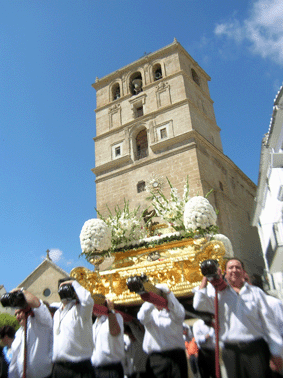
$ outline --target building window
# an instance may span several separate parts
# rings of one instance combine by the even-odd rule
[[[172,122],[171,121],[169,122],[165,124],[165,123],[156,127],[155,130],[155,140],[156,142],[161,141],[163,141],[173,136]]]
[[[121,143],[113,145],[112,148],[112,159],[116,159],[122,156],[122,141]]]
[[[119,146],[115,148],[115,157],[117,157],[121,155],[121,147]]]
[[[219,181],[219,186],[222,192],[224,190],[222,182]]]
[[[148,156],[148,146],[147,135],[147,131],[146,129],[142,129],[138,134],[136,138],[136,156],[137,160],[144,158]]]
[[[160,139],[164,139],[167,138],[167,131],[166,127],[162,128],[160,130]]]
[[[48,288],[47,288],[43,291],[43,295],[46,297],[50,296],[51,294],[51,290]]]
[[[120,86],[117,82],[112,88],[112,99],[113,101],[119,99],[120,97]]]
[[[140,117],[143,116],[144,112],[143,114],[143,106],[139,106],[141,107],[137,107],[136,110],[136,117]]]
[[[200,86],[200,81],[199,77],[194,69],[191,69],[192,77],[195,83]]]
[[[156,81],[162,79],[162,70],[160,64],[156,64],[158,65],[155,65],[153,69],[154,81]]]
[[[143,91],[142,85],[143,86],[142,80],[142,76],[141,76],[140,72],[137,72],[133,74],[130,79],[130,91],[132,95],[136,95]]]
[[[140,181],[139,183],[138,181],[137,188],[137,193],[141,193],[141,192],[145,191],[146,186],[145,181]]]

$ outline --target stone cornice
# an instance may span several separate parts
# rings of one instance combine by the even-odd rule
[[[96,175],[97,175],[101,174],[104,171],[108,171],[114,168],[117,169],[122,166],[133,162],[130,155],[128,154],[116,159],[110,161],[104,164],[98,166],[90,170]]]
[[[176,155],[183,151],[194,148],[196,147],[196,143],[194,137],[194,130],[190,132],[186,133],[187,139],[185,139],[186,143],[183,145],[172,150],[162,154],[162,156],[149,156],[145,158],[136,161],[130,166],[124,167],[121,169],[110,172],[106,172],[99,177],[96,177],[96,183],[98,183],[111,178],[134,170],[139,169],[143,166],[149,165],[157,161],[163,160],[165,158]],[[96,168],[92,169],[93,172]],[[180,141],[179,137],[177,141]]]
[[[116,78],[121,76],[130,70],[137,68],[142,65],[150,62],[156,59],[161,58],[173,50],[178,50],[186,55],[186,56],[197,68],[197,69],[201,71],[208,81],[210,81],[210,77],[199,65],[190,55],[183,47],[180,43],[175,40],[174,42],[152,53],[147,54],[134,62],[119,69],[99,79],[94,83],[92,85],[93,88],[97,90],[106,85]]]
[[[185,99],[180,101],[173,104],[168,105],[151,112],[150,114],[141,116],[141,117],[136,118],[131,121],[120,126],[115,128],[112,128],[101,134],[93,138],[94,141],[105,138],[112,134],[116,134],[117,132],[121,131],[125,128],[129,128],[137,123],[146,122],[153,119],[162,112],[163,113],[170,110],[183,105],[188,104],[192,105],[195,109],[199,110],[199,109],[192,101],[188,99]],[[218,131],[220,131],[221,130],[214,120],[207,116],[205,113],[201,112],[204,117],[210,122],[210,125]]]
[[[230,158],[224,154],[216,147],[195,130],[193,130],[183,134],[179,135],[176,140],[176,142],[181,141],[187,141],[187,143],[170,151],[164,152],[162,156],[154,157],[148,156],[150,157],[135,161],[134,165],[124,167],[114,172],[106,172],[103,174],[101,169],[97,170],[102,173],[100,177],[96,177],[96,183],[98,183],[111,178],[119,175],[133,170],[138,169],[143,166],[151,164],[177,154],[188,149],[197,148],[197,143],[199,142],[203,145],[215,155],[219,156],[219,159],[225,162],[232,170],[236,171],[243,180],[246,181],[249,186],[256,190],[256,185]],[[98,168],[93,168],[92,170],[93,174],[94,172]],[[182,139],[182,136],[186,138],[187,139]],[[106,163],[104,166],[106,167]]]

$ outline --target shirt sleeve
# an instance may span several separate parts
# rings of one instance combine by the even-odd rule
[[[51,314],[49,310],[45,304],[40,299],[40,306],[36,308],[33,308],[34,316],[34,320],[40,325],[51,329],[53,323]]]
[[[275,356],[282,356],[283,352],[283,347],[282,338],[280,334],[280,330],[278,328],[274,317],[272,308],[268,304],[267,300],[266,295],[260,288],[253,287],[257,300],[259,311],[259,315],[261,319],[265,337],[270,349],[271,354]]]
[[[171,291],[168,295],[167,293],[168,304],[168,308],[171,314],[177,319],[183,321],[185,318],[185,310],[183,306],[178,300],[172,292]]]
[[[94,303],[94,301],[91,296],[90,292],[80,285],[77,281],[73,281],[72,284],[73,287],[75,291],[81,305],[81,306],[86,307],[93,307]]]
[[[144,302],[146,303],[143,303],[137,315],[138,318],[141,323],[144,324],[144,325],[152,320],[152,311],[154,310],[155,306],[152,304],[148,302]]]
[[[193,300],[193,306],[195,310],[200,311],[210,312],[210,313],[214,314],[214,297],[213,293],[208,291],[207,287],[202,289],[197,289],[195,292]]]
[[[199,348],[201,344],[205,343],[206,339],[206,338],[199,325],[197,321],[193,326],[193,334],[196,342],[198,346]]]

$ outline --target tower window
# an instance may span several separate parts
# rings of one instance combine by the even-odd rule
[[[200,81],[199,77],[194,69],[191,69],[192,77],[195,83],[200,86]]]
[[[114,145],[113,144],[111,148],[112,150],[112,159],[117,159],[121,157],[122,155],[122,142],[119,143]]]
[[[142,129],[138,134],[136,138],[136,154],[137,160],[144,158],[148,156],[148,146],[147,135],[147,131],[146,129]]]
[[[132,94],[132,95],[136,95],[143,91],[142,85],[143,86],[142,80],[142,76],[141,76],[140,72],[137,72],[133,74],[130,79],[130,90]]]
[[[119,99],[120,97],[120,85],[117,83],[113,86],[112,91],[112,99],[113,101]]]
[[[139,106],[141,107],[137,107],[136,110],[136,117],[138,117],[143,116],[144,112],[143,114],[143,106]]]
[[[119,146],[115,148],[115,157],[117,157],[121,155],[121,147]]]
[[[158,141],[164,140],[171,137],[172,135],[172,125],[170,125],[170,121],[169,123],[163,124],[159,126],[156,127],[155,135],[155,139],[156,143]]]
[[[145,186],[146,188],[145,181],[140,181],[139,183],[138,181],[137,188],[137,193],[141,193],[141,192],[145,191]]]
[[[155,81],[162,79],[162,70],[160,64],[156,64],[158,65],[154,66],[153,70],[154,80]]]
[[[160,130],[160,139],[164,139],[167,138],[167,131],[166,127],[162,128]]]

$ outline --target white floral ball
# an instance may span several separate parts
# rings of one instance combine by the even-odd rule
[[[190,229],[195,230],[198,228],[204,229],[212,225],[216,225],[217,216],[212,206],[207,199],[201,196],[196,196],[191,198],[185,205],[184,214],[184,224],[186,229]]]
[[[216,240],[220,241],[224,244],[225,250],[225,257],[229,257],[229,258],[234,256],[234,254],[232,244],[229,238],[222,234],[215,234],[214,236],[213,234],[213,239]]]
[[[111,246],[111,230],[106,224],[103,220],[95,218],[96,219],[91,219],[85,222],[82,228],[80,235],[80,240],[81,248],[83,253],[87,253],[97,251],[107,251]]]

